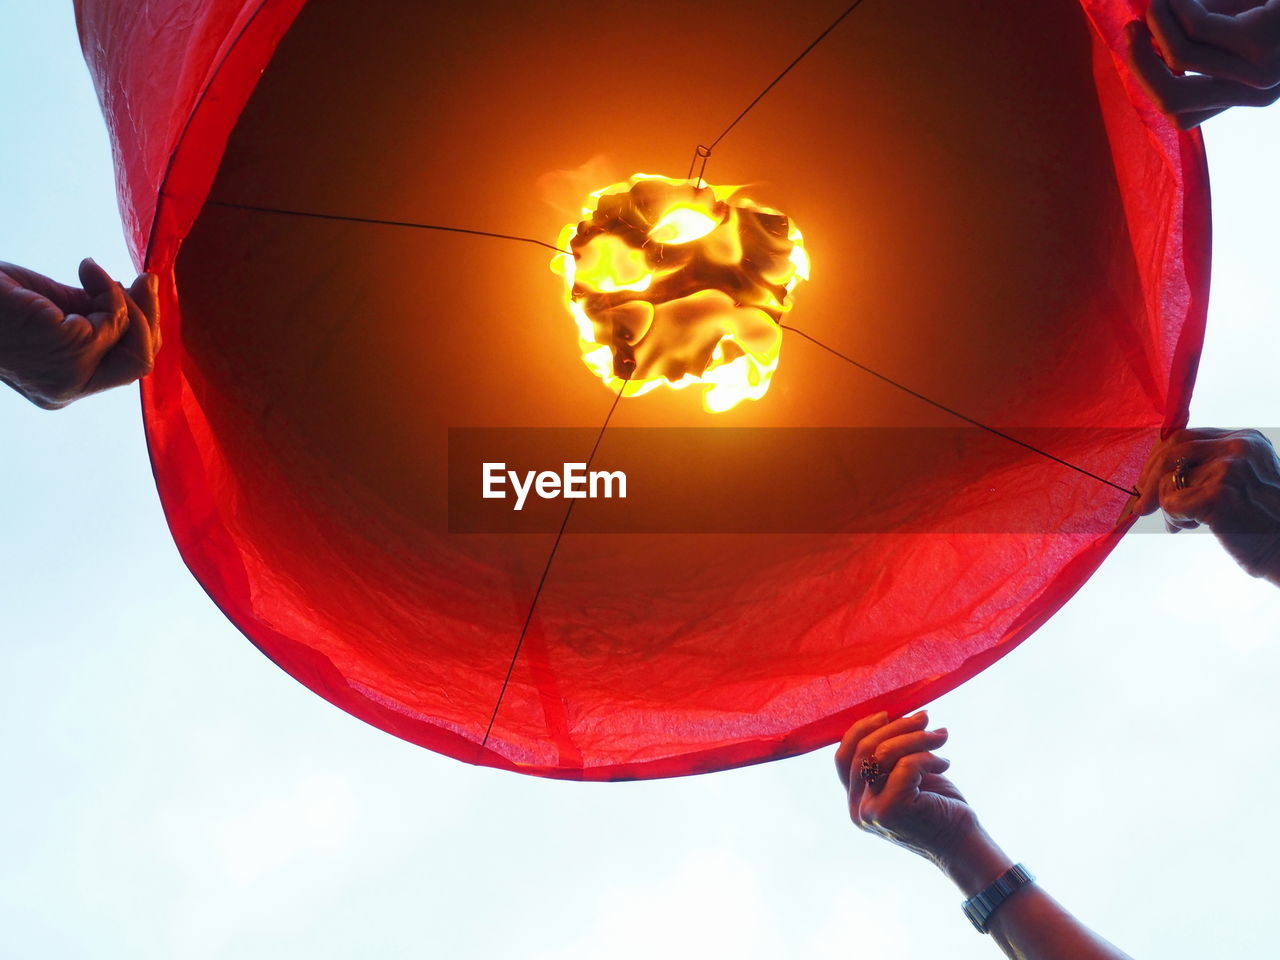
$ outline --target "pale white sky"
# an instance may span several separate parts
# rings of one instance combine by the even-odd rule
[[[999,952],[960,915],[957,894],[922,861],[852,829],[827,752],[749,769],[676,781],[591,785],[541,781],[462,765],[396,740],[338,712],[274,667],[226,622],[183,567],[162,521],[144,450],[135,388],[48,415],[7,392],[0,396],[0,643],[7,682],[0,706],[0,932],[9,957],[108,958],[586,958],[995,958]],[[1270,705],[1280,677],[1280,592],[1239,573],[1208,536],[1131,535],[1075,600],[1015,653],[931,709],[952,732],[953,775],[998,839],[1072,909],[1138,958],[1261,955],[1269,944],[1280,844],[1271,820],[1279,785]],[[131,278],[116,211],[108,149],[66,1],[0,0],[0,256],[69,280],[85,254]],[[1196,425],[1280,425],[1279,183],[1280,109],[1224,117],[1209,123],[1217,253],[1210,333],[1192,418]]]

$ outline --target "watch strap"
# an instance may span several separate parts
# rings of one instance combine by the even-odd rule
[[[1018,889],[1035,882],[1035,878],[1023,864],[1016,864],[994,881],[991,885],[962,904],[963,911],[980,933],[988,933],[990,918],[1001,904]]]

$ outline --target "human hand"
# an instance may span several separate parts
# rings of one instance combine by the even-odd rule
[[[1133,504],[1132,511],[1143,516],[1162,508],[1170,533],[1203,525],[1208,525],[1234,559],[1251,575],[1268,579],[1280,586],[1280,462],[1270,441],[1256,430],[1195,429],[1178,431],[1156,447],[1144,467],[1137,486],[1142,495]]]
[[[975,814],[955,785],[942,775],[950,762],[931,753],[947,741],[946,729],[927,730],[927,712],[921,711],[908,717],[891,720],[885,712],[858,720],[845,734],[835,755],[837,772],[846,789],[850,817],[859,828],[874,833],[927,858],[941,868],[967,896],[974,896],[1012,866],[1012,861],[984,831]]]
[[[1137,20],[1129,25],[1130,53],[1139,78],[1163,109],[1185,130],[1233,106],[1266,106],[1280,99],[1280,0],[1151,0],[1145,23]]]
[[[150,373],[161,343],[156,278],[148,274],[140,275],[127,292],[91,259],[81,262],[79,274],[83,289],[68,286],[21,267],[0,262],[0,378],[43,409],[58,409],[83,396],[132,382]]]
[[[963,834],[977,826],[976,817],[956,787],[942,775],[950,762],[931,753],[947,741],[946,729],[926,730],[927,712],[921,711],[911,716],[890,721],[886,712],[861,719],[850,727],[835,754],[837,772],[847,791],[850,817],[856,825],[935,861],[945,856]]]

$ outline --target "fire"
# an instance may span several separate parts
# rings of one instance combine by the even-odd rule
[[[778,363],[782,337],[779,321],[792,307],[794,287],[810,276],[802,235],[786,215],[741,195],[742,188],[638,174],[590,194],[582,209],[582,219],[562,229],[552,270],[564,277],[567,306],[576,323],[584,362],[612,391],[635,397],[664,385],[677,389],[704,384],[703,407],[710,412],[724,412],[746,399],[760,399],[767,392]]]

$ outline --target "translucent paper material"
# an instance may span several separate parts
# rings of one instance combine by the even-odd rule
[[[885,444],[884,438],[964,425],[787,331],[769,394],[719,415],[704,412],[693,390],[622,399],[599,450],[599,463],[645,466],[626,528],[600,521],[605,504],[580,500],[530,616],[555,533],[461,524],[450,498],[450,440],[495,428],[525,469],[584,459],[614,397],[585,367],[548,251],[530,243],[256,212],[246,206],[450,225],[551,241],[576,211],[552,204],[548,183],[593,189],[641,170],[680,177],[692,155],[839,13],[840,3],[680,3],[436,4],[373,0],[78,0],[78,25],[114,143],[125,232],[138,261],[163,278],[165,348],[142,396],[157,485],[176,542],[192,572],[235,625],[280,667],[343,710],[402,738],[469,762],[560,778],[613,779],[683,775],[793,755],[830,743],[862,712],[910,710],[975,675],[1029,636],[1081,586],[1123,534],[1124,492],[1013,445],[979,442]],[[1202,142],[1159,115],[1128,72],[1123,29],[1138,5],[1124,0],[994,0],[984,3],[865,4],[716,147],[707,176],[716,183],[751,183],[755,198],[802,223],[813,270],[786,322],[914,389],[1127,488],[1160,432],[1184,424],[1203,333],[1209,261],[1209,208]],[[690,504],[698,534],[645,526],[644,504]],[[770,528],[768,503],[802,504],[823,522]],[[728,429],[690,455],[688,433],[666,453],[654,431]]]

